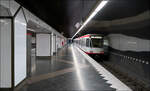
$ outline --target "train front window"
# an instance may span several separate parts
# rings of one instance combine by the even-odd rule
[[[103,39],[93,38],[91,40],[92,47],[97,47],[95,48],[103,47]]]

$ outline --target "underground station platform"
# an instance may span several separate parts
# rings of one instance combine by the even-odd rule
[[[67,45],[58,52],[55,56],[51,57],[37,57],[36,59],[35,68],[30,68],[33,69],[30,75],[30,77],[17,87],[16,86],[15,91],[132,91],[132,90],[118,79],[93,59],[86,54],[74,45]]]
[[[0,91],[150,91],[150,21],[150,9],[149,0],[0,0]]]

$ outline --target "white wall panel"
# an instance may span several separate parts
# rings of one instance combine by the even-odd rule
[[[110,42],[110,46],[115,49],[121,49],[119,47],[120,37],[118,36],[113,35],[109,35]]]
[[[9,19],[4,19],[6,20],[0,19],[0,87],[5,88],[10,88],[11,86],[11,20]]]
[[[120,34],[112,34],[108,35],[108,36],[110,40],[109,43],[110,41],[110,45],[109,46],[115,49],[123,51],[134,51],[138,52],[145,51],[150,51],[150,40],[138,38],[136,37],[128,36]]]
[[[15,18],[15,28],[14,32],[15,40],[15,86],[17,85],[26,78],[27,74],[26,73],[26,68],[27,70],[26,65],[27,65],[26,62],[26,56],[27,58],[26,53],[27,55],[26,50],[26,38],[27,40],[26,35],[26,30],[27,32],[26,26],[27,28],[26,23],[22,10],[21,9]]]
[[[50,56],[51,53],[50,52],[51,48],[50,50],[51,46],[50,43],[51,39],[50,41],[51,37],[50,39],[50,34],[37,34],[36,37],[36,52],[37,56]]]

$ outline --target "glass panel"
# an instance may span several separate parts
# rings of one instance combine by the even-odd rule
[[[92,38],[91,40],[92,44],[92,47],[97,47],[95,48],[103,47],[103,39]]]
[[[18,9],[20,5],[15,1],[13,0],[0,0],[0,5],[1,7],[0,12],[2,15],[3,16],[14,16],[14,15]],[[5,9],[4,10],[4,8],[5,8]],[[6,12],[7,12],[7,13],[6,14]]]
[[[27,73],[26,69],[27,65],[26,67],[26,56],[27,58],[26,53],[26,49],[27,51],[26,46],[27,44],[26,43],[27,37],[26,39],[26,34],[27,28],[26,30],[27,25],[23,14],[22,10],[20,10],[15,18],[15,27],[14,25],[15,29],[14,31],[15,37],[15,86],[17,85],[26,78],[27,74],[26,71]]]
[[[16,1],[12,0],[10,0],[10,4],[9,8],[10,6],[10,11],[13,16],[14,16],[15,12],[16,13],[20,6]]]
[[[3,88],[10,88],[11,86],[11,20],[9,19],[0,19],[0,87]]]
[[[11,13],[10,13],[9,9],[4,7],[5,6],[0,5],[0,16],[10,16]]]

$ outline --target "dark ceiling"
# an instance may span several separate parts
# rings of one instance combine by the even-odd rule
[[[99,0],[15,0],[19,3],[37,16],[43,20],[51,26],[60,32],[60,33],[63,32],[66,37],[72,37],[73,35],[77,30],[74,26],[78,22],[84,21],[89,14],[91,10],[92,10]],[[145,11],[149,9],[149,0],[109,0],[109,2],[97,15],[94,19],[95,20],[110,20],[127,17],[136,15]]]

